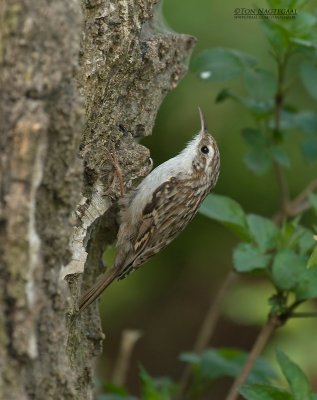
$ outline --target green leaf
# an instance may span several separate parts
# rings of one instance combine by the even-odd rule
[[[265,252],[272,249],[276,246],[277,239],[279,234],[279,231],[277,227],[271,220],[257,215],[249,214],[247,217],[247,222],[249,230],[251,236],[258,245],[261,252]]]
[[[312,64],[312,63],[307,62],[303,62],[300,66],[300,76],[304,86],[309,94],[315,99],[317,100],[317,66]]]
[[[233,49],[219,48],[214,48],[203,51],[192,61],[191,68],[202,80],[219,81],[232,79],[237,77],[241,74],[246,66],[256,64],[257,62],[254,58],[247,54]]]
[[[295,117],[293,123],[295,122],[296,126],[303,131],[303,132],[308,133],[316,134],[317,130],[317,114],[316,112],[307,110],[308,111],[303,111],[296,113],[295,112]]]
[[[306,133],[316,134],[317,130],[317,113],[309,110],[297,112],[284,109],[281,113],[281,120],[280,124],[282,130],[298,129]],[[272,124],[270,127],[273,128]]]
[[[157,391],[155,383],[152,377],[142,368],[140,370],[140,375],[142,383],[142,396],[144,399],[159,400],[160,400],[158,391]]]
[[[183,354],[182,352],[179,358],[181,361],[194,365],[196,365],[200,363],[201,357],[198,355],[194,353],[188,352],[184,352]]]
[[[281,251],[275,256],[272,267],[272,278],[275,284],[279,289],[284,290],[290,290],[295,288],[298,283],[300,277],[302,273],[306,271],[306,265],[307,261],[306,257],[298,255],[292,251],[287,249]]]
[[[298,250],[301,255],[307,255],[313,248],[315,244],[315,241],[313,237],[313,232],[310,230],[306,228],[299,226],[297,230],[298,232],[299,230]]]
[[[228,89],[222,89],[216,97],[216,103],[222,102],[228,99],[231,99],[237,102],[243,106],[258,120],[263,119],[272,114],[274,107],[274,101],[272,100],[263,101],[258,101],[254,99],[245,98]]]
[[[245,238],[248,237],[246,221],[245,214],[241,206],[235,201],[225,196],[212,194],[207,196],[207,197],[202,204],[199,210],[202,214],[208,217],[216,220],[222,223],[234,232],[240,236]]]
[[[245,140],[249,145],[254,146],[266,146],[266,141],[261,131],[256,129],[250,128],[244,128],[242,131],[242,135]]]
[[[279,250],[286,249],[292,250],[301,255],[307,256],[310,252],[314,246],[315,242],[313,237],[313,233],[310,229],[306,228],[299,224],[299,216],[294,219],[290,221],[284,222],[281,228],[277,247]]]
[[[295,19],[292,21],[291,28],[291,34],[295,37],[305,39],[307,38],[307,34],[308,36],[314,28],[316,24],[316,17],[312,14],[308,12],[302,11],[301,12],[297,14]]]
[[[312,139],[308,139],[302,142],[301,146],[301,150],[304,157],[307,162],[314,162],[317,158],[317,139],[313,138]]]
[[[270,44],[274,50],[276,54],[283,54],[288,49],[289,45],[289,41],[290,35],[288,31],[282,26],[272,21],[268,20],[262,20],[262,28]]]
[[[237,102],[247,108],[248,108],[248,100],[229,89],[225,88],[224,87],[217,95],[215,101],[216,103],[220,103],[226,100],[231,99]]]
[[[263,69],[257,68],[245,68],[243,76],[244,78],[245,85],[251,97],[257,100],[266,100],[274,98],[275,94],[277,90],[277,84],[276,79],[273,73],[269,71]]]
[[[106,383],[106,381],[103,385],[104,389],[105,392],[117,395],[122,396],[122,398],[126,398],[124,397],[129,395],[128,394],[125,388],[121,386],[115,385],[111,383]]]
[[[232,349],[222,350],[224,351],[211,349],[204,352],[201,361],[201,369],[203,376],[213,380],[225,376],[235,376],[239,371],[241,367],[239,360],[241,356],[242,352],[239,350]]]
[[[295,37],[291,37],[290,40],[290,42],[295,44],[305,49],[305,48],[310,49],[315,49],[317,48],[317,44],[315,41],[304,39],[299,38]]]
[[[233,252],[233,261],[234,267],[237,272],[250,272],[255,270],[267,268],[273,256],[263,254],[258,248],[253,245],[249,243],[241,243],[237,246],[236,246]]]
[[[235,98],[235,94],[230,90],[226,88],[224,88],[218,93],[215,99],[216,104],[217,103],[220,103],[228,99]]]
[[[277,387],[267,385],[255,384],[249,385],[243,385],[240,390],[240,394],[247,400],[293,400],[291,394],[284,390]]]
[[[287,248],[292,249],[295,245],[299,239],[298,240],[298,235],[296,229],[298,225],[298,222],[293,220],[289,221],[285,220],[282,225],[280,229],[280,235],[278,243],[278,249],[282,249]]]
[[[290,165],[290,161],[289,158],[284,149],[283,149],[279,146],[273,146],[270,148],[270,152],[272,156],[272,157],[276,162],[282,166],[287,167],[291,166]]]
[[[97,400],[137,400],[137,398],[133,396],[131,396],[127,393],[126,389],[120,386],[115,385],[111,383],[104,383],[103,386],[104,390],[106,393],[98,395],[96,399]]]
[[[247,165],[251,170],[259,175],[263,174],[270,168],[272,164],[272,160],[274,160],[284,167],[289,167],[290,163],[289,159],[285,151],[281,147],[276,145],[269,147],[267,141],[263,135],[261,131],[254,129],[250,128],[246,128],[242,130],[242,134],[245,140],[252,148],[246,155],[244,160]]]
[[[244,162],[249,169],[254,173],[259,176],[263,175],[271,168],[272,164],[272,159],[270,156],[269,150],[266,148],[261,147],[263,146],[254,146],[246,155],[244,158]]]
[[[316,246],[313,251],[308,261],[308,268],[309,268],[317,266],[317,246]]]
[[[317,297],[317,268],[311,268],[313,269],[308,269],[302,273],[299,279],[297,287],[295,288],[295,292],[297,300],[304,300]]]
[[[257,120],[261,120],[265,119],[272,114],[274,108],[274,104],[273,100],[265,100],[267,101],[262,100],[260,101],[252,99],[245,99],[244,104],[244,105],[249,111]]]
[[[244,365],[248,355],[240,350],[229,348],[222,348],[220,349],[206,349],[200,357],[200,371],[203,377],[208,380],[214,380],[224,376],[236,377]],[[256,361],[250,375],[249,374],[248,382],[253,383],[267,383],[271,379],[275,377],[275,374],[270,365],[265,360],[260,357]]]
[[[146,372],[144,368],[140,368],[140,375],[142,383],[142,398],[145,400],[170,400],[174,395],[176,390],[176,386],[170,379],[166,378],[154,379]]]
[[[283,373],[287,380],[295,400],[311,400],[313,399],[312,395],[312,391],[309,383],[307,378],[301,369],[282,352],[278,350],[276,354],[278,362],[283,372]]]
[[[296,17],[291,20],[285,21],[278,21],[277,24],[284,27],[288,34],[289,45],[289,49],[293,51],[300,51],[304,50],[304,54],[306,54],[308,50],[314,49],[316,42],[316,31],[315,33],[316,17],[312,14],[308,12],[302,11],[297,13]]]

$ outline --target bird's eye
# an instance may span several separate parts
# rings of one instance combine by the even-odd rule
[[[201,152],[205,154],[208,154],[209,152],[209,148],[206,146],[202,146],[201,148]]]

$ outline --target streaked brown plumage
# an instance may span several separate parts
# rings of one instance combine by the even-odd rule
[[[121,201],[121,224],[119,229],[117,242],[118,252],[112,269],[104,273],[94,286],[80,299],[79,312],[84,309],[95,300],[112,281],[116,279],[120,280],[136,269],[173,240],[186,226],[196,213],[202,201],[215,185],[219,174],[220,158],[216,142],[208,132],[202,112],[199,109],[201,122],[201,130],[180,154],[160,165],[149,174],[134,191],[127,194]]]

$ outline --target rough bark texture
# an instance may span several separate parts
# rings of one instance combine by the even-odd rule
[[[95,356],[100,353],[103,337],[96,307],[92,307],[79,318],[73,320],[72,315],[81,292],[89,286],[100,272],[101,255],[108,243],[113,242],[117,231],[117,200],[120,194],[120,186],[110,159],[115,155],[119,161],[127,190],[134,186],[136,180],[148,173],[151,165],[148,151],[134,139],[151,133],[157,111],[165,94],[175,86],[186,70],[185,63],[194,44],[193,37],[166,32],[157,26],[153,14],[156,0],[87,0],[80,4],[79,0],[68,1],[58,0],[8,0],[0,4],[0,63],[1,69],[0,134],[0,264],[0,399],[89,399],[93,397],[93,367]]]

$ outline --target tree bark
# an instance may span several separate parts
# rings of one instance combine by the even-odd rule
[[[95,357],[100,353],[103,339],[96,304],[75,320],[73,316],[81,292],[91,285],[101,271],[100,260],[107,245],[115,240],[118,225],[117,216],[120,185],[112,159],[117,158],[124,176],[125,190],[130,190],[138,179],[146,175],[151,167],[149,151],[134,139],[151,133],[158,108],[166,93],[174,87],[186,71],[185,60],[189,57],[195,41],[192,37],[167,32],[160,21],[159,6],[155,0],[87,0],[83,1],[43,0],[3,0],[0,4],[0,66],[1,70],[0,129],[0,350],[0,399],[93,399],[93,369]]]

